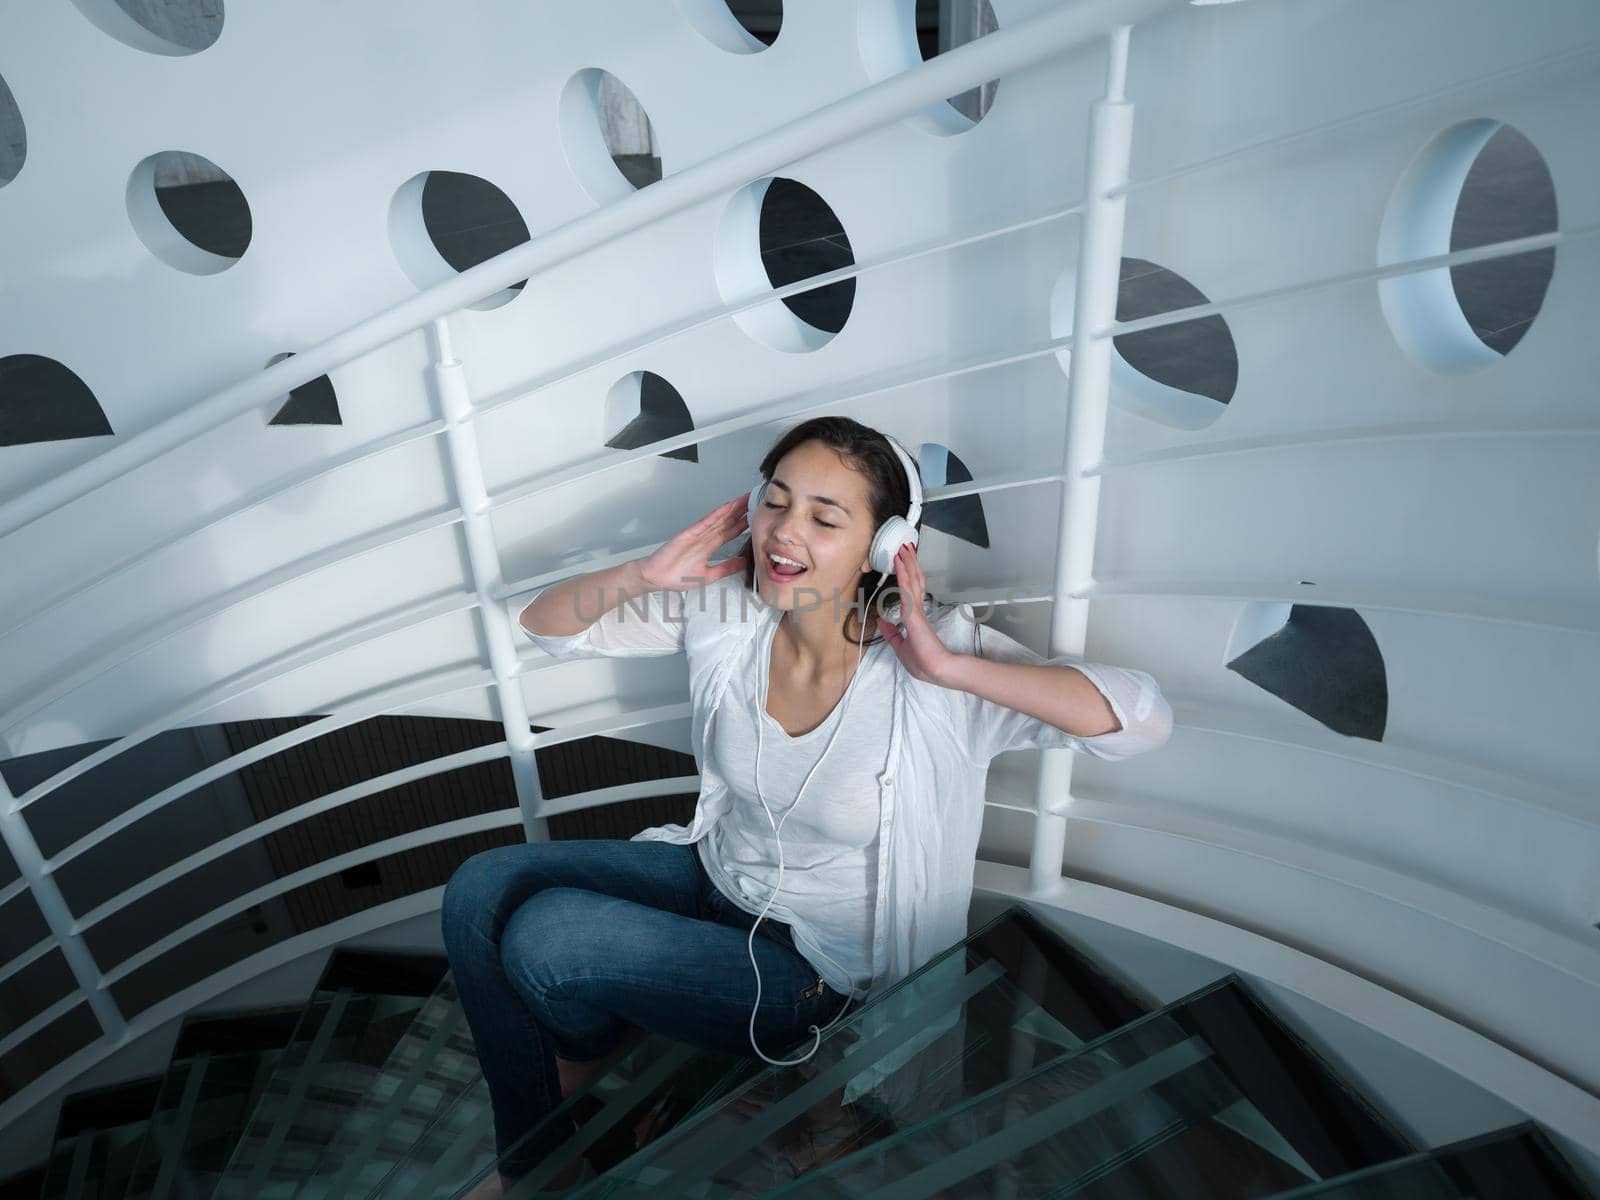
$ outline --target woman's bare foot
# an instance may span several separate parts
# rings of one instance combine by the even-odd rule
[[[620,1057],[648,1035],[648,1030],[633,1024],[628,1024],[620,1044],[621,1053],[614,1051],[598,1059],[587,1061],[574,1061],[555,1056],[563,1099],[569,1097],[583,1088],[607,1064]]]
[[[610,1056],[586,1062],[574,1062],[555,1056],[563,1099],[569,1097],[587,1085],[609,1060]]]

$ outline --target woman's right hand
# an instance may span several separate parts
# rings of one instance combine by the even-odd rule
[[[641,578],[653,590],[685,591],[745,570],[749,556],[738,555],[719,563],[714,567],[708,565],[709,556],[721,546],[746,531],[748,524],[748,491],[716,508],[696,522],[667,540],[652,553],[639,561]]]

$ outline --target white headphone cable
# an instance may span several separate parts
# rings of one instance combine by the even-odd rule
[[[767,669],[762,672],[763,685],[757,716],[757,751],[755,767],[755,786],[758,798],[773,827],[778,847],[779,867],[777,884],[749,933],[747,948],[756,977],[756,999],[749,1023],[751,1046],[761,1058],[770,1064],[784,1066],[798,1065],[808,1060],[819,1049],[822,1034],[840,1021],[848,1010],[851,1002],[849,996],[837,1016],[820,1030],[814,1023],[808,1027],[817,1037],[812,1049],[797,1060],[775,1060],[764,1054],[756,1043],[755,1024],[760,1005],[761,983],[753,949],[753,942],[756,928],[781,890],[784,862],[781,840],[781,822],[774,824],[772,815],[761,794],[759,779],[759,766],[762,732],[762,717],[766,710],[766,676],[770,670],[770,646]],[[828,752],[843,725],[849,700],[860,674],[860,664],[863,656],[867,609],[889,575],[881,571],[879,581],[862,612],[861,633],[858,639],[858,658],[856,668],[841,704],[840,719],[822,754],[808,772],[783,821],[797,808],[806,786]],[[818,947],[818,953],[838,970],[839,964]]]

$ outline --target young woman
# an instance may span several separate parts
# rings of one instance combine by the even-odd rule
[[[917,519],[921,489],[886,436],[848,418],[828,415],[797,424],[761,460],[762,491],[751,522],[744,494],[720,506],[643,558],[546,587],[520,614],[524,632],[555,658],[687,655],[700,794],[692,825],[646,829],[631,839],[546,842],[496,848],[466,860],[448,883],[441,912],[445,944],[490,1091],[501,1154],[585,1081],[623,1040],[647,1031],[737,1056],[815,1047],[822,1027],[964,938],[987,766],[997,752],[1028,747],[1073,747],[1111,760],[1158,747],[1171,733],[1171,711],[1149,674],[1063,656],[1047,660],[953,605],[928,605],[914,544],[898,551],[886,576],[870,562],[875,533],[889,517]],[[522,1175],[572,1132],[566,1123],[529,1140],[499,1166],[503,1182]],[[712,565],[709,556],[746,531],[740,554]]]

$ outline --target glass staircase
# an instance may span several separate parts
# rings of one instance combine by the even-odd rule
[[[1593,1198],[1542,1130],[1530,1121],[1435,1150],[1418,1150],[1231,973],[1163,1006],[1154,1005],[1020,907],[1010,908],[838,1025],[807,1063],[782,1069],[649,1036],[618,1048],[593,1079],[546,1118],[572,1133],[546,1161],[507,1189],[506,1200],[561,1194],[598,1198],[860,1197],[900,1200],[994,1196],[1139,1200],[1263,1197],[1380,1200]],[[303,1010],[212,1015],[185,1022],[166,1076],[68,1098],[44,1169],[0,1186],[2,1200],[38,1195],[42,1200],[246,1200],[437,1200],[494,1190],[495,1148],[488,1097],[443,958],[339,950]]]

